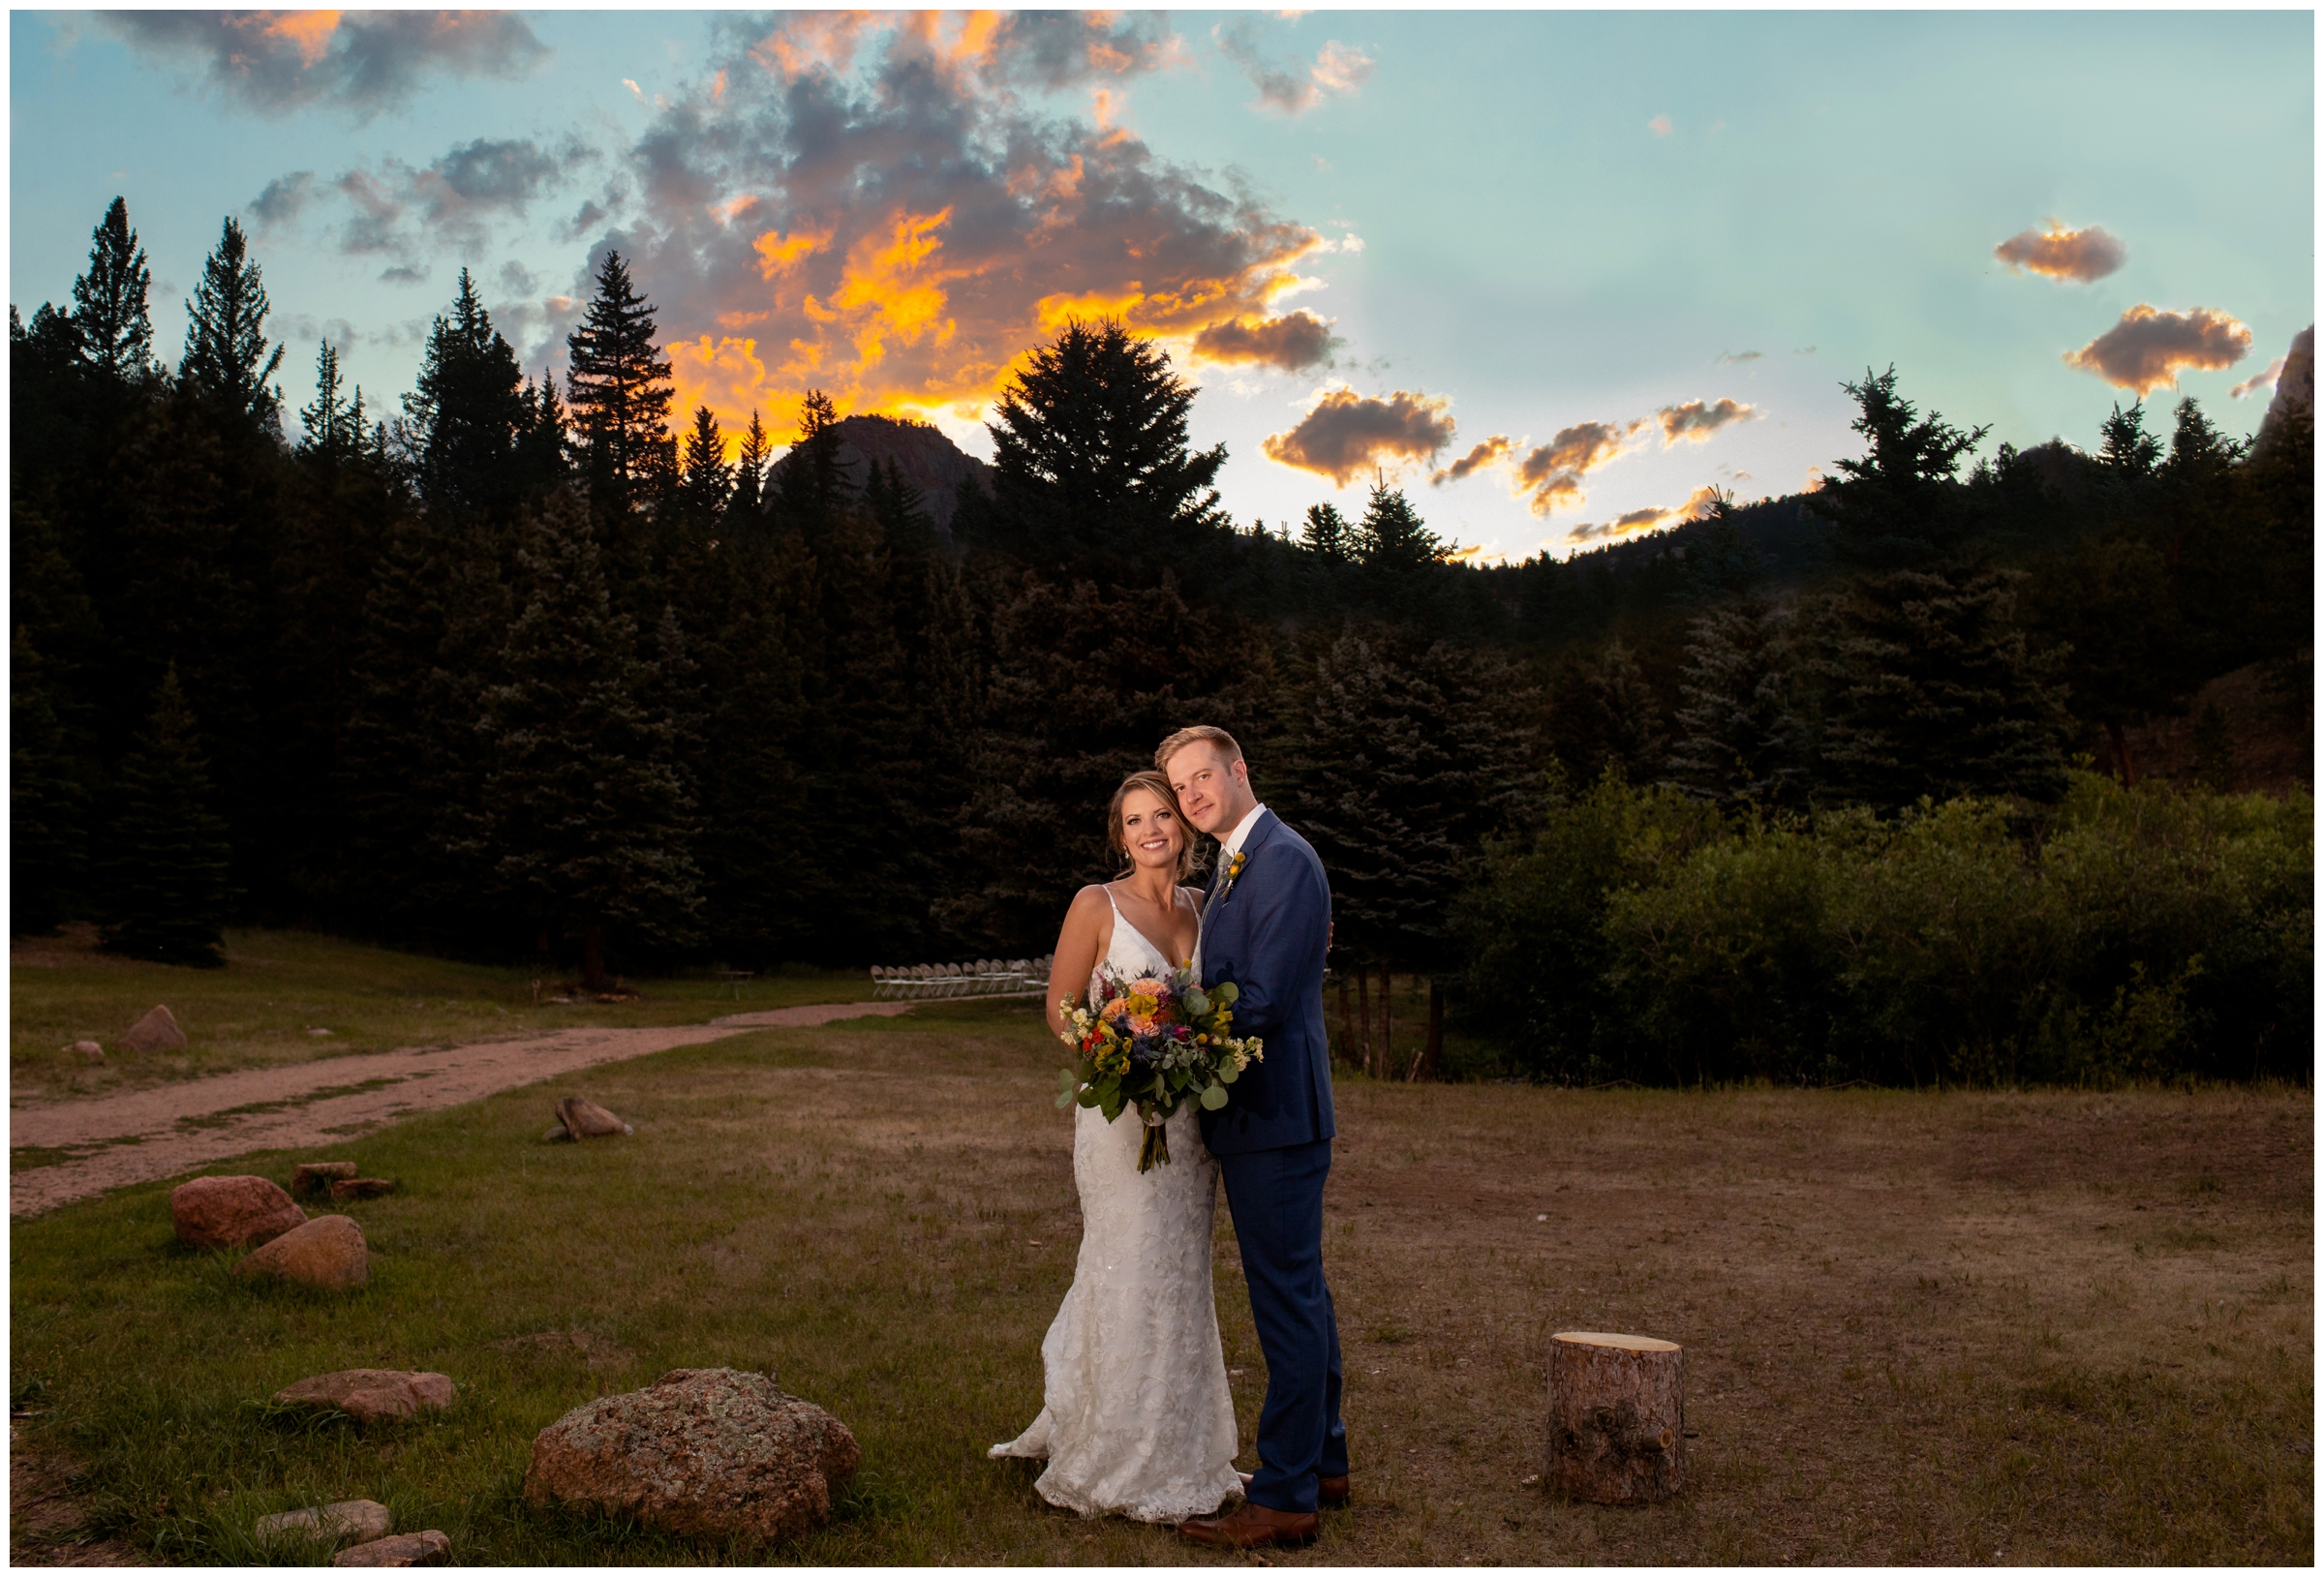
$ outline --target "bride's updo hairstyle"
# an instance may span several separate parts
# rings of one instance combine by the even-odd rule
[[[1123,807],[1128,794],[1138,790],[1145,790],[1154,795],[1170,809],[1179,828],[1181,842],[1174,881],[1183,884],[1193,869],[1196,836],[1192,824],[1186,819],[1169,779],[1159,771],[1146,770],[1129,774],[1116,791],[1109,807],[1107,832],[1109,847],[1134,869],[1135,863],[1128,854],[1123,829]]]

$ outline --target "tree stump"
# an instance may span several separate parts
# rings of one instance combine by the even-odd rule
[[[1582,1499],[1605,1503],[1635,1503],[1669,1498],[1684,1486],[1684,1441],[1681,1349],[1677,1344],[1647,1337],[1588,1332],[1564,1332],[1552,1336],[1548,1371],[1548,1483]]]

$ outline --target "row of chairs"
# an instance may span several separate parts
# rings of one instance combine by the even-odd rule
[[[892,1000],[999,996],[1042,996],[1046,991],[1052,959],[1047,957],[1007,960],[984,959],[964,963],[932,964],[894,967],[873,965],[870,973],[874,986],[873,1000]]]

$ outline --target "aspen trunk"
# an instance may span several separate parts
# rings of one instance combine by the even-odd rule
[[[2134,787],[2136,780],[2131,753],[2124,727],[2119,719],[2109,717],[2105,724],[2116,756],[2124,787]]]
[[[1416,1081],[1424,1075],[1435,1077],[1441,1069],[1444,997],[1436,981],[1431,980],[1428,988],[1426,1034],[1422,1050],[1417,1054],[1407,1077],[1409,1081]]]
[[[1342,970],[1337,973],[1337,990],[1340,1025],[1340,1055],[1352,1064],[1358,1060],[1358,1050],[1351,1015],[1349,989],[1346,972]]]
[[[1358,968],[1359,1003],[1360,1020],[1361,1027],[1361,1066],[1367,1075],[1376,1073],[1373,1052],[1373,1026],[1370,999],[1370,977],[1368,964]]]
[[[1649,1337],[1566,1331],[1552,1336],[1548,1368],[1548,1483],[1579,1498],[1605,1503],[1630,1503],[1666,1499],[1679,1492],[1684,1482],[1682,1351],[1678,1345]]]
[[[1384,965],[1382,975],[1382,1012],[1381,1055],[1378,1076],[1385,1078],[1393,1077],[1392,1026],[1392,1006],[1393,985],[1392,966]]]

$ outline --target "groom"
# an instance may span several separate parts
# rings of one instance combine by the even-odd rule
[[[1189,1521],[1179,1531],[1200,1543],[1234,1548],[1301,1541],[1315,1534],[1318,1503],[1344,1503],[1349,1495],[1347,1443],[1340,1416],[1341,1360],[1332,1308],[1322,1266],[1322,1199],[1335,1133],[1322,986],[1330,925],[1330,897],[1323,866],[1310,845],[1255,800],[1241,750],[1227,732],[1208,726],[1183,729],[1165,740],[1155,755],[1188,820],[1221,844],[1198,942],[1205,980],[1236,983],[1235,1033],[1262,1038],[1263,1057],[1237,1080],[1225,1108],[1201,1113],[1204,1137],[1221,1167],[1269,1381],[1256,1438],[1260,1462],[1244,1504],[1226,1516]]]

